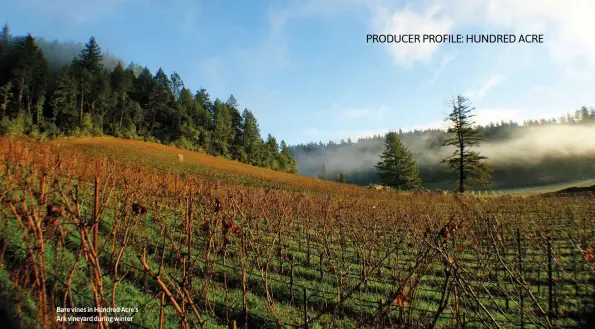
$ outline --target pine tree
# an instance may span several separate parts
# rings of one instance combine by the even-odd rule
[[[100,46],[97,43],[95,38],[92,35],[89,40],[79,54],[79,58],[78,62],[82,68],[86,69],[93,75],[97,74],[103,70],[103,57]]]
[[[198,104],[199,108],[194,119],[197,124],[206,130],[212,130],[214,117],[213,104],[207,91],[203,87],[195,94],[195,100]]]
[[[581,110],[580,111],[580,120],[581,124],[586,124],[590,121],[590,117],[588,108],[586,106],[582,106]]]
[[[47,75],[47,64],[42,52],[36,43],[35,39],[30,35],[21,40],[13,50],[11,58],[11,74],[13,78],[13,84],[16,89],[16,99],[15,103],[17,112],[21,112],[23,101],[25,99],[25,105],[28,115],[31,116],[31,106],[45,91]]]
[[[265,155],[264,155],[266,163],[266,167],[275,170],[279,170],[279,162],[278,158],[279,152],[279,146],[275,137],[268,133],[266,144],[265,142]]]
[[[378,169],[379,175],[381,180],[384,185],[397,188],[403,190],[409,190],[421,187],[421,179],[416,165],[408,148],[402,144],[396,132],[389,132],[385,138],[385,149],[380,157],[381,159],[375,167]]]
[[[132,91],[130,95],[131,98],[142,106],[146,108],[148,104],[149,100],[149,94],[152,89],[154,84],[152,72],[149,69],[145,67],[140,73],[133,81],[132,87]]]
[[[8,49],[9,44],[12,40],[12,36],[11,33],[10,28],[7,23],[2,27],[2,29],[0,32],[0,55],[2,55],[4,51]]]
[[[321,166],[321,171],[318,177],[319,179],[326,180],[328,179],[328,171],[324,163]]]
[[[159,137],[163,137],[161,128],[165,128],[172,123],[171,108],[173,98],[170,87],[170,82],[164,71],[160,67],[153,80],[153,85],[149,95],[149,100],[146,115],[147,122],[146,123],[149,135],[154,135],[156,131],[158,135],[162,135]]]
[[[180,136],[180,128],[182,124],[186,118],[185,108],[180,105],[180,99],[182,91],[185,89],[183,81],[177,72],[173,72],[170,76],[170,90],[172,97],[171,105],[170,107],[171,119],[169,133],[169,138],[175,140]]]
[[[0,88],[0,121],[2,121],[3,120],[9,105],[12,100],[13,95],[12,92],[12,82],[10,81],[5,85],[1,87]]]
[[[299,172],[296,167],[296,162],[294,158],[292,156],[284,140],[282,140],[280,146],[281,144],[281,151],[279,155],[280,170],[290,173],[294,174],[298,174]]]
[[[339,172],[337,175],[336,181],[340,183],[347,183],[347,177],[343,172]]]
[[[194,98],[197,105],[197,112],[192,116],[195,123],[198,127],[197,129],[200,131],[200,146],[204,151],[209,152],[211,151],[213,122],[214,118],[212,114],[213,105],[207,92],[203,87],[195,94]]]
[[[451,100],[452,111],[444,121],[450,121],[451,125],[446,132],[452,136],[444,141],[443,146],[453,146],[456,148],[453,154],[441,162],[447,164],[450,170],[457,173],[458,192],[463,193],[466,187],[471,183],[477,183],[483,185],[487,185],[491,183],[492,170],[483,160],[488,159],[484,156],[481,156],[478,152],[470,150],[473,146],[478,146],[483,139],[478,130],[473,128],[474,122],[470,119],[475,116],[472,113],[473,109],[469,101],[465,96],[459,95]]]
[[[114,109],[114,119],[117,120],[117,130],[121,132],[124,119],[124,115],[127,108],[127,97],[132,87],[134,76],[133,72],[129,69],[124,69],[122,63],[119,63],[116,67],[111,73],[110,78],[111,87],[116,95],[116,107],[119,109]]]
[[[53,119],[57,125],[67,132],[75,127],[75,125],[81,122],[77,118],[76,98],[77,96],[77,86],[72,73],[72,69],[70,66],[66,66],[59,74],[56,83],[55,89],[52,97],[49,102],[53,111]]]
[[[83,122],[83,116],[86,96],[93,93],[95,85],[95,78],[99,75],[103,68],[103,57],[101,53],[101,49],[93,36],[92,36],[81,51],[79,55],[79,58],[74,61],[74,65],[77,78],[79,84],[80,100],[79,114],[81,126]]]
[[[213,154],[228,157],[229,153],[230,144],[233,140],[234,134],[232,124],[231,114],[226,104],[222,103],[218,98],[214,103],[215,118],[214,123],[214,127],[212,139],[212,149]]]
[[[184,83],[182,79],[178,73],[177,72],[173,72],[170,76],[170,86],[172,94],[175,102],[178,102],[180,98],[180,94],[181,92],[184,88]]]
[[[237,160],[241,157],[245,156],[247,151],[244,150],[244,144],[243,129],[244,125],[243,121],[243,117],[239,110],[239,105],[232,93],[225,103],[230,112],[232,124],[233,135],[233,140],[230,145],[230,152],[232,155],[232,159]]]
[[[263,142],[260,134],[260,130],[256,119],[252,112],[247,109],[245,109],[242,114],[243,126],[243,138],[240,145],[243,146],[243,150],[247,157],[247,163],[258,166],[264,166],[265,164],[263,160]]]

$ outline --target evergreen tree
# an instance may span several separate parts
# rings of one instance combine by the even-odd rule
[[[214,115],[213,104],[207,91],[203,87],[195,94],[195,100],[198,104],[198,111],[193,118],[195,122],[205,130],[213,130],[213,125]]]
[[[337,175],[336,181],[340,183],[347,183],[347,177],[343,172],[339,172]]]
[[[294,174],[298,174],[299,172],[296,167],[296,162],[289,151],[289,150],[284,140],[282,140],[281,143],[281,151],[279,155],[279,158],[280,170],[290,173]]]
[[[45,92],[47,75],[47,65],[43,53],[37,45],[35,40],[30,34],[20,41],[17,46],[12,49],[8,59],[14,88],[16,89],[15,98],[15,109],[18,114],[23,108],[23,102],[28,116],[32,118],[31,108]],[[35,117],[39,120],[39,114]]]
[[[10,81],[5,85],[1,87],[0,88],[0,120],[1,122],[4,118],[13,96],[12,91],[12,82]]]
[[[180,128],[182,124],[187,118],[186,107],[181,106],[180,102],[181,92],[185,89],[183,81],[177,72],[173,72],[170,77],[170,85],[172,97],[171,112],[172,122],[172,126],[170,130],[170,134],[172,139],[177,139],[180,135]]]
[[[182,79],[177,72],[173,72],[170,76],[170,86],[174,101],[177,102],[179,101],[181,92],[184,88],[184,84]]]
[[[321,166],[321,171],[318,177],[319,179],[326,180],[328,179],[328,171],[324,163]]]
[[[470,150],[473,146],[478,146],[483,139],[478,130],[473,128],[474,122],[470,119],[475,116],[471,113],[474,109],[467,98],[462,95],[458,95],[451,101],[452,111],[444,121],[450,121],[450,126],[446,132],[453,135],[444,141],[443,146],[453,146],[456,148],[453,155],[441,161],[447,164],[450,170],[457,173],[458,192],[463,193],[466,187],[471,183],[477,183],[483,185],[488,185],[491,181],[492,170],[483,160],[488,159],[484,156],[481,156],[478,152]]]
[[[229,148],[230,144],[233,140],[234,134],[232,123],[231,114],[228,107],[218,99],[214,103],[215,118],[214,123],[214,127],[212,139],[212,149],[213,154],[228,157],[229,155]]]
[[[244,126],[243,117],[239,110],[239,105],[232,93],[225,103],[230,112],[233,132],[234,135],[232,143],[230,145],[230,152],[232,155],[232,159],[240,161],[240,157],[245,157],[247,151],[244,150],[245,146],[244,142],[243,131]]]
[[[116,104],[114,110],[113,125],[116,126],[117,121],[117,131],[121,132],[123,124],[128,124],[128,122],[124,123],[125,113],[128,107],[128,94],[131,90],[134,78],[133,72],[129,69],[124,69],[122,63],[119,63],[111,73],[110,79],[111,87],[116,97]],[[112,129],[114,132],[116,129]]]
[[[585,106],[583,106],[580,111],[580,121],[582,124],[586,124],[590,122],[590,116],[588,108]]]
[[[85,45],[84,49],[82,49],[80,54],[78,62],[81,67],[89,71],[92,75],[96,75],[103,70],[103,57],[100,46],[97,43],[95,38],[92,35],[89,40]]]
[[[265,155],[264,155],[266,162],[266,167],[275,170],[279,170],[279,162],[278,158],[279,150],[279,146],[275,137],[268,133],[267,140],[265,146]]]
[[[146,113],[146,125],[148,132],[151,136],[155,134],[162,137],[168,127],[172,125],[172,112],[171,107],[173,99],[170,87],[170,82],[164,71],[160,67],[153,80],[153,85],[149,94],[149,100]]]
[[[98,77],[103,68],[103,57],[101,53],[101,49],[93,36],[92,36],[81,51],[79,55],[79,58],[74,61],[75,72],[79,85],[80,100],[79,115],[81,126],[83,122],[83,116],[85,104],[85,97],[93,93],[96,86],[96,82],[95,78]]]
[[[243,150],[245,153],[247,163],[258,166],[264,166],[265,164],[263,160],[263,142],[260,134],[260,130],[256,119],[252,112],[247,109],[245,109],[242,114],[243,126],[242,133],[243,131],[243,139],[240,145],[243,146]]]
[[[80,119],[78,119],[76,104],[77,106],[77,85],[74,79],[71,66],[65,66],[59,74],[56,83],[52,98],[49,100],[53,111],[53,119],[57,125],[67,132],[71,131],[76,124],[80,123]]]
[[[196,112],[192,114],[193,120],[197,126],[197,128],[200,132],[200,145],[201,149],[207,152],[210,152],[212,143],[212,130],[214,125],[213,120],[212,109],[213,105],[207,92],[204,88],[201,88],[194,97],[195,101],[197,105]]]
[[[381,159],[376,166],[381,180],[384,185],[404,190],[409,190],[421,187],[421,179],[417,168],[410,152],[401,142],[396,132],[389,132],[385,138],[385,149],[380,157]]]
[[[149,95],[154,85],[153,76],[150,70],[145,67],[137,77],[133,81],[132,87],[132,91],[130,97],[139,104],[143,107],[147,108],[149,101]]]
[[[3,52],[7,50],[9,46],[9,44],[12,40],[12,36],[11,34],[10,27],[6,23],[2,28],[0,32],[0,56],[2,56]]]

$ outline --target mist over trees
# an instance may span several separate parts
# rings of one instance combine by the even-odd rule
[[[595,109],[584,106],[560,118],[547,118],[522,122],[502,121],[475,127],[484,141],[475,149],[488,158],[487,162],[493,169],[493,184],[488,188],[504,188],[558,183],[595,178]],[[331,141],[327,143],[315,142],[290,146],[291,151],[297,162],[301,174],[316,177],[320,172],[320,164],[325,163],[329,177],[341,171],[348,176],[350,183],[364,185],[381,182],[375,167],[384,148],[385,135],[377,135],[353,141],[349,140],[338,143]],[[446,164],[440,162],[454,153],[454,146],[445,147],[441,146],[449,137],[446,131],[441,129],[404,131],[395,132],[404,145],[411,151],[413,159],[417,163],[424,188],[456,189],[456,184],[452,182],[453,175]],[[478,185],[473,188],[484,188]]]
[[[14,38],[6,24],[0,33],[0,133],[21,133],[43,138],[63,136],[104,135],[158,142],[227,158],[258,166],[297,174],[296,164],[284,140],[279,144],[275,138],[269,134],[265,142],[262,138],[257,119],[249,109],[242,109],[232,94],[225,102],[217,98],[213,100],[205,88],[193,92],[186,88],[180,75],[174,71],[168,76],[161,68],[154,74],[147,68],[132,63],[126,67],[114,57],[104,52],[93,36],[86,44],[50,42],[39,40],[30,35]]]

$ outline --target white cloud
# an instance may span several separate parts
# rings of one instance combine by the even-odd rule
[[[498,26],[510,28],[517,33],[543,33],[545,41],[552,59],[557,60],[572,60],[578,57],[586,57],[591,61],[595,61],[595,36],[592,32],[595,28],[593,21],[595,14],[595,2],[591,0],[574,0],[570,1],[548,0],[491,0],[486,2],[487,9],[485,16],[486,21]]]
[[[445,34],[450,32],[454,26],[454,22],[449,18],[439,14],[442,9],[438,6],[432,6],[423,12],[417,12],[407,8],[401,10],[393,11],[387,8],[383,7],[376,8],[373,17],[373,22],[374,32],[378,34]],[[396,43],[386,44],[396,64],[401,65],[410,66],[417,62],[427,62],[440,45],[433,43],[418,43],[410,44]]]
[[[551,59],[567,63],[583,58],[595,66],[595,35],[591,31],[595,30],[595,0],[572,0],[568,1],[548,0],[456,0],[443,7],[437,6],[446,2],[439,0],[422,0],[414,4],[425,5],[426,10],[413,11],[408,8],[391,8],[383,6],[368,5],[372,13],[371,22],[377,33],[433,33],[438,34],[459,32],[463,30],[480,28],[488,33],[504,33],[527,34],[540,33],[544,34],[544,42]],[[426,61],[430,57],[442,46],[438,44],[391,44],[388,49],[397,65],[409,66],[414,63]],[[534,45],[523,45],[528,48]]]
[[[506,76],[497,74],[488,78],[480,88],[468,91],[464,93],[466,96],[473,100],[479,100],[483,98],[487,94],[489,90],[501,83],[506,79]]]

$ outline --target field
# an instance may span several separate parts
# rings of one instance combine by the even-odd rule
[[[488,197],[385,192],[280,173],[164,146],[109,138],[92,139],[65,139],[46,144],[0,139],[0,261],[1,326],[8,328],[77,328],[81,327],[172,328],[329,328],[569,328],[588,327],[584,319],[595,310],[595,198],[589,194],[568,196],[506,195]],[[132,317],[122,321],[77,322],[57,320],[59,316]],[[90,312],[56,312],[57,308],[91,308]],[[116,313],[103,308],[130,308]],[[176,160],[179,152],[185,156],[183,161]]]

